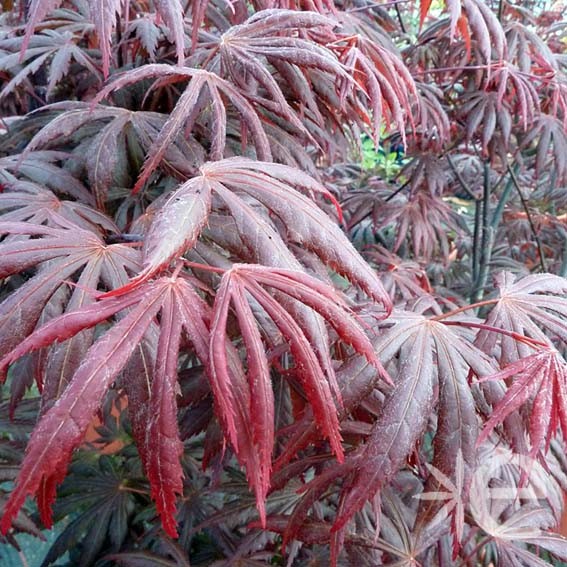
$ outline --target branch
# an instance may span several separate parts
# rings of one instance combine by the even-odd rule
[[[489,268],[494,240],[494,235],[495,231],[489,222],[489,206],[491,191],[489,162],[485,160],[484,167],[483,186],[482,209],[482,213],[475,214],[475,232],[476,239],[475,244],[477,244],[479,239],[479,232],[481,232],[480,241],[481,241],[480,250],[476,249],[476,257],[478,264],[478,268],[474,282],[474,287],[471,296],[471,301],[478,301],[482,299],[488,276]],[[480,231],[478,225],[482,216],[482,227]],[[477,200],[477,211],[480,204]],[[477,258],[480,254],[480,259]]]
[[[537,246],[540,263],[541,272],[547,272],[542,245],[540,240],[528,206],[528,202],[525,198],[520,187],[515,173],[508,163],[507,168],[512,180],[513,184],[517,191],[522,203],[522,205],[527,216],[533,236]]]

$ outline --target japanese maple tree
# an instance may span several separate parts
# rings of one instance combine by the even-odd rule
[[[375,3],[368,0],[279,1],[157,0],[24,0],[3,3],[0,17],[0,377],[4,383],[0,419],[0,533],[17,548],[19,533],[59,530],[42,563],[96,565],[540,565],[567,560],[567,540],[555,531],[563,512],[562,490],[567,488],[567,23],[557,3],[462,0]],[[482,499],[484,488],[507,489],[513,496]]]

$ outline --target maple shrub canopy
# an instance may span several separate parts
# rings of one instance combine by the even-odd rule
[[[558,532],[567,482],[567,13],[565,2],[542,0],[250,0],[15,0],[0,3],[0,403],[0,550],[21,546],[23,532],[42,538],[51,527],[57,533],[41,546],[44,566],[334,565],[531,566],[567,562],[567,540]]]

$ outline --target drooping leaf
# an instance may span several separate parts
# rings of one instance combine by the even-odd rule
[[[183,473],[180,463],[180,459],[183,453],[183,445],[180,440],[177,422],[177,412],[176,395],[178,390],[177,375],[179,348],[183,319],[173,296],[175,292],[172,288],[165,290],[160,322],[160,332],[156,355],[156,365],[153,373],[152,388],[147,416],[145,450],[145,462],[152,489],[151,496],[161,517],[164,530],[173,537],[177,537],[176,522],[174,518],[174,512],[176,508],[176,498],[183,493]]]
[[[377,277],[354,249],[342,231],[309,199],[291,188],[295,186],[327,196],[327,190],[308,176],[285,166],[252,161],[240,158],[210,163],[201,170],[208,179],[219,183],[234,191],[242,191],[260,202],[281,219],[285,226],[288,238],[311,249],[327,264],[339,273],[345,275],[358,285],[373,299],[383,304],[387,311],[390,309],[390,301]]]
[[[402,350],[401,378],[385,403],[382,414],[375,423],[363,453],[358,458],[358,466],[352,478],[344,489],[346,495],[340,511],[340,516],[334,521],[333,530],[340,530],[353,515],[373,495],[397,472],[423,432],[435,400],[434,391],[437,381],[433,371],[433,359],[432,338],[424,325],[408,339],[407,350]],[[411,350],[411,357],[407,354]]]
[[[184,45],[185,41],[184,24],[184,11],[183,6],[180,0],[156,0],[155,4],[158,12],[161,16],[166,24],[169,28],[170,36],[176,48],[177,64],[181,66],[184,61]]]
[[[89,424],[100,403],[107,388],[126,363],[136,345],[141,339],[147,327],[160,308],[160,296],[154,293],[153,297],[150,293],[144,302],[125,317],[91,347],[68,387],[63,393],[57,404],[44,415],[33,433],[27,448],[26,457],[0,523],[2,534],[7,532],[14,517],[23,504],[26,496],[46,492],[42,497],[40,511],[44,525],[51,527],[51,505],[55,497],[56,486],[63,480],[73,449],[80,443]],[[40,343],[34,341],[30,346],[37,348]]]
[[[48,13],[61,5],[62,0],[32,0],[28,9],[28,21],[26,27],[24,39],[21,48],[22,53],[26,52],[32,35],[33,35],[35,26],[39,24],[45,17]]]
[[[215,302],[211,338],[210,362],[213,382],[219,390],[218,398],[225,392],[223,403],[228,432],[233,444],[237,445],[237,433],[231,420],[235,413],[229,393],[236,391],[232,385],[225,344],[226,330],[229,306],[234,306],[247,353],[249,387],[252,404],[249,410],[254,442],[258,445],[261,471],[261,485],[255,488],[262,521],[266,520],[261,506],[269,488],[274,426],[274,401],[267,360],[259,333],[254,322],[254,314],[248,302],[253,298],[267,314],[288,342],[295,361],[295,366],[321,431],[329,440],[332,448],[340,461],[342,454],[335,404],[328,381],[299,321],[295,321],[261,286],[269,287],[294,298],[323,316],[335,329],[344,342],[352,346],[385,374],[367,337],[352,317],[344,301],[328,286],[303,273],[251,265],[235,265],[223,277]]]
[[[0,526],[5,533],[27,495],[34,494],[41,495],[40,506],[43,523],[49,526],[51,522],[50,506],[55,496],[56,486],[63,480],[72,451],[80,442],[107,389],[127,363],[158,313],[162,310],[162,322],[157,353],[167,354],[168,362],[156,357],[156,369],[153,374],[153,395],[150,405],[155,417],[147,424],[145,445],[143,451],[145,464],[152,486],[152,492],[165,527],[172,536],[176,535],[175,498],[179,492],[182,473],[179,458],[180,445],[176,414],[176,377],[179,337],[174,334],[185,329],[199,356],[207,360],[208,329],[204,320],[208,317],[204,303],[183,278],[165,277],[120,296],[104,299],[57,317],[38,329],[0,361],[2,372],[15,360],[26,353],[71,337],[102,322],[125,309],[129,309],[126,315],[91,346],[57,403],[46,412],[33,434],[16,488],[12,493]]]
[[[67,223],[65,228],[54,228],[22,222],[0,223],[0,233],[36,237],[2,242],[0,248],[4,253],[0,268],[0,274],[5,277],[39,265],[39,271],[0,304],[0,353],[4,356],[33,330],[48,300],[65,281],[76,273],[83,271],[100,270],[99,277],[90,278],[85,284],[92,285],[91,294],[96,293],[100,279],[110,289],[121,286],[128,276],[128,271],[135,272],[139,266],[136,251],[121,244],[107,245],[94,233]]]

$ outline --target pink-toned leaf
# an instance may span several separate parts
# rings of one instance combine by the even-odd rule
[[[145,238],[143,249],[143,270],[126,288],[122,288],[122,292],[137,285],[168,265],[174,259],[180,256],[188,249],[193,247],[203,227],[206,223],[211,205],[211,190],[210,185],[205,179],[195,178],[182,185],[167,199],[154,218]]]
[[[541,450],[547,451],[555,428],[560,424],[564,432],[567,430],[565,407],[562,403],[567,382],[567,364],[554,349],[543,348],[528,356],[517,360],[491,376],[487,376],[482,380],[504,380],[514,377],[513,381],[485,424],[483,430],[478,439],[478,444],[486,440],[495,427],[510,415],[533,398],[529,428],[530,441],[531,445],[530,456],[535,458]]]
[[[81,441],[91,420],[99,406],[105,392],[127,361],[161,306],[161,296],[160,292],[148,295],[147,300],[134,309],[92,346],[61,398],[42,418],[33,433],[26,450],[26,456],[15,486],[6,505],[0,524],[0,530],[4,535],[8,530],[13,519],[23,504],[26,496],[39,493],[44,482],[48,484],[47,495],[42,507],[42,517],[48,520],[55,486],[63,480],[72,451]]]
[[[244,162],[240,157],[235,159],[206,164],[202,169],[204,175],[234,190],[243,191],[259,201],[282,220],[291,239],[315,251],[323,261],[338,272],[348,277],[376,301],[382,303],[388,312],[391,308],[391,301],[380,282],[377,276],[357,252],[341,230],[310,200],[279,179],[283,172],[288,169],[293,183],[310,189],[314,183],[306,184],[305,175],[298,178],[294,169],[279,165],[275,168],[274,176],[269,174],[270,166],[264,163],[264,171],[257,172],[258,166]]]
[[[355,458],[358,465],[352,481],[343,489],[346,493],[340,516],[336,519],[333,527],[334,531],[340,530],[363,504],[384,486],[398,470],[423,432],[434,403],[434,391],[436,380],[433,370],[433,346],[431,337],[424,327],[412,337],[402,352],[402,362],[400,370],[400,378],[391,394],[387,398],[382,413],[374,424],[372,432],[361,455]]]
[[[185,42],[184,23],[184,10],[180,0],[156,0],[155,4],[158,12],[161,16],[169,29],[171,38],[176,47],[177,63],[181,67],[184,63],[184,46]]]
[[[95,24],[95,28],[99,37],[99,42],[101,46],[102,55],[103,71],[104,77],[107,78],[109,74],[111,50],[111,35],[116,25],[116,17],[120,12],[122,0],[91,0],[90,7],[91,18]]]
[[[49,13],[57,8],[62,4],[62,0],[31,0],[29,7],[27,11],[28,19],[26,26],[24,39],[21,48],[21,54],[23,55],[28,48],[29,43],[32,36],[34,34],[35,28]]]
[[[166,288],[163,293],[163,304],[160,321],[160,332],[156,356],[156,363],[153,375],[152,388],[147,416],[145,448],[145,462],[151,487],[151,494],[167,534],[175,538],[177,534],[175,515],[176,507],[176,496],[183,494],[183,472],[180,461],[183,449],[178,430],[176,397],[179,390],[177,382],[177,369],[182,323],[182,317],[175,303],[173,290]]]

